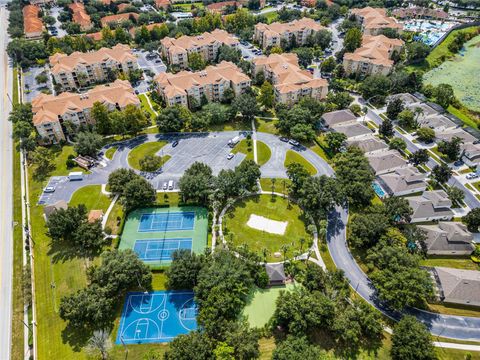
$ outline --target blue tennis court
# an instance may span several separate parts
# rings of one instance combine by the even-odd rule
[[[176,250],[181,249],[185,249],[192,250],[192,238],[176,238],[174,239],[150,239],[136,240],[134,247],[134,251],[138,254],[139,258],[144,261],[172,260],[172,253]]]
[[[127,295],[124,306],[116,341],[117,345],[122,343],[129,344],[158,343],[169,342],[179,335],[187,333],[197,328],[196,316],[197,314],[197,307],[194,301],[194,294],[190,291],[158,291],[150,293],[134,292]]]
[[[168,231],[189,230],[193,230],[194,226],[195,218],[195,212],[167,212],[165,213],[158,213],[142,214],[140,220],[138,232],[161,232]]]

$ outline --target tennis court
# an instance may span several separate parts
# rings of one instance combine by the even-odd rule
[[[138,255],[140,259],[145,261],[168,260],[172,260],[172,255],[175,250],[182,249],[186,249],[191,250],[192,246],[192,238],[181,238],[179,239],[154,239],[136,240],[134,247],[134,250]]]
[[[207,245],[208,213],[205,208],[193,206],[183,206],[181,207],[154,207],[139,209],[135,210],[128,214],[120,239],[119,249],[131,249],[137,253],[140,259],[153,268],[159,268],[167,266],[171,263],[173,252],[178,249],[186,249],[196,253],[202,253]]]
[[[164,213],[160,213],[144,214],[141,217],[138,232],[162,232],[166,231],[189,230],[193,230],[194,226],[195,218],[195,212],[168,212]]]
[[[160,343],[169,342],[179,335],[187,333],[197,328],[196,316],[197,314],[197,307],[194,301],[194,294],[190,291],[158,291],[150,293],[134,292],[128,294],[125,301],[116,340],[116,344],[129,344]]]

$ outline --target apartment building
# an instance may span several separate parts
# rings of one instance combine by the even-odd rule
[[[78,89],[93,84],[106,81],[111,71],[119,71],[125,73],[138,68],[137,59],[127,45],[119,44],[111,48],[102,48],[97,51],[84,53],[80,52],[75,52],[70,55],[59,53],[52,55],[50,59],[51,72],[56,83],[61,85],[64,90],[69,90]]]
[[[90,30],[93,26],[90,17],[87,13],[86,11],[83,3],[76,2],[71,4],[70,3],[69,7],[72,12],[72,21],[80,25],[81,30],[84,31]]]
[[[204,94],[209,101],[220,101],[223,99],[225,90],[232,88],[236,96],[243,93],[251,84],[250,78],[246,75],[234,64],[230,62],[223,61],[215,66],[207,66],[205,70],[197,72],[183,71],[176,74],[168,73],[161,73],[155,79],[158,85],[158,90],[160,95],[165,101],[168,106],[178,104],[187,107],[190,105],[190,99],[194,98],[199,104]]]
[[[235,48],[237,48],[239,44],[239,40],[224,30],[215,29],[213,32],[206,32],[200,35],[192,36],[182,36],[177,39],[168,37],[161,40],[161,45],[160,47],[162,56],[167,59],[167,62],[172,65],[176,65],[183,69],[188,68],[188,55],[192,53],[199,53],[205,61],[212,61],[216,60],[219,48],[223,45],[226,45]]]
[[[100,20],[102,27],[105,27],[113,24],[115,26],[120,24],[126,21],[132,20],[132,18],[135,22],[138,20],[139,16],[137,13],[129,12],[128,13],[124,13],[102,17]]]
[[[343,66],[347,74],[357,73],[363,75],[371,75],[378,74],[387,75],[392,71],[394,64],[392,57],[393,54],[399,54],[404,44],[403,40],[389,38],[383,35],[372,36],[368,35],[364,35],[362,41],[362,46],[354,51],[353,53],[344,53]]]
[[[42,20],[38,16],[40,10],[38,6],[32,5],[25,5],[22,10],[23,14],[24,26],[24,31],[26,39],[36,39],[41,38],[43,33],[44,27]]]
[[[395,18],[387,16],[385,8],[378,8],[367,7],[359,9],[352,9],[350,13],[354,15],[358,21],[362,23],[362,30],[364,35],[377,35],[381,34],[382,30],[389,28],[401,33],[403,29],[403,25],[396,20]]]
[[[314,20],[309,18],[303,18],[286,23],[275,22],[271,24],[259,23],[255,25],[254,40],[259,43],[262,48],[265,49],[276,46],[280,48],[282,39],[290,43],[293,37],[298,45],[304,45],[310,35],[314,34],[325,28]]]
[[[116,80],[112,84],[97,86],[85,93],[81,94],[65,92],[57,96],[45,94],[41,94],[32,100],[33,119],[33,123],[42,139],[42,143],[56,143],[66,139],[66,133],[63,125],[65,121],[69,121],[76,125],[82,125],[94,123],[90,116],[90,111],[94,103],[100,102],[107,106],[109,110],[122,109],[131,104],[137,106],[141,104],[129,82],[125,80]]]
[[[319,100],[325,98],[328,92],[328,82],[324,79],[319,78],[315,79],[310,72],[301,69],[298,64],[298,58],[296,54],[292,53],[286,53],[282,54],[271,54],[269,57],[263,56],[258,57],[253,60],[253,76],[263,71],[266,80],[270,81],[274,86],[276,102],[283,103],[291,105],[297,102],[303,97],[311,97]]]

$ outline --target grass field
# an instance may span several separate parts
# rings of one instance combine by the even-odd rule
[[[251,139],[243,139],[235,146],[231,152],[235,154],[240,153],[245,154],[246,156],[245,160],[253,160],[254,158],[253,140]]]
[[[176,4],[173,5],[174,8],[178,7],[179,8],[183,11],[186,12],[190,11],[193,5],[198,9],[202,9],[204,8],[204,4],[201,2],[194,2],[194,3]]]
[[[448,257],[434,257],[422,260],[420,264],[421,266],[438,267],[446,267],[467,270],[480,270],[480,266],[474,263],[470,258]]]
[[[257,146],[257,161],[259,166],[261,166],[268,162],[271,156],[271,151],[269,147],[263,142],[256,140]]]
[[[87,210],[101,209],[105,213],[109,206],[111,202],[110,198],[106,195],[101,192],[101,185],[88,185],[79,189],[73,194],[68,206],[77,206],[80,204],[84,204],[87,208]]]
[[[277,122],[278,124],[278,120],[273,120],[256,118],[255,121],[256,130],[259,132],[263,132],[272,134],[277,135],[278,131],[275,125]]]
[[[144,158],[145,156],[149,155],[156,156],[157,152],[166,145],[167,141],[156,141],[154,142],[147,142],[140,145],[131,150],[128,155],[128,162],[131,167],[135,169],[140,170],[140,160]]]
[[[278,261],[282,259],[274,256],[274,252],[280,252],[283,258],[282,245],[286,245],[288,249],[286,256],[288,258],[292,257],[296,251],[304,251],[308,248],[308,244],[311,240],[311,236],[306,231],[303,215],[303,213],[297,205],[289,203],[288,200],[278,196],[263,195],[248,198],[243,200],[239,200],[223,219],[224,230],[227,241],[232,241],[234,246],[247,245],[249,249],[263,257],[262,253],[262,249],[266,249],[268,253],[267,261]],[[281,221],[289,221],[284,235],[279,235],[266,232],[251,228],[246,225],[252,213],[272,220]],[[301,245],[302,237],[306,241]]]
[[[109,215],[106,223],[106,227],[110,228],[112,230],[112,234],[117,235],[120,233],[124,220],[124,213],[122,205],[117,201],[113,207]]]
[[[260,181],[261,187],[263,191],[272,192],[272,190],[277,193],[288,194],[288,187],[291,183],[292,182],[288,179],[280,179],[282,178],[275,179],[275,183],[273,188],[273,183],[272,178],[261,178]]]
[[[464,306],[457,304],[453,305],[447,304],[428,304],[429,310],[433,312],[437,312],[439,313],[459,316],[480,317],[480,311],[474,307]]]
[[[287,150],[286,157],[284,162],[284,166],[287,167],[289,164],[294,163],[298,163],[304,166],[307,171],[312,175],[314,175],[318,172],[316,170],[311,163],[310,163],[302,156],[296,152],[291,150]]]
[[[117,147],[113,146],[114,147],[110,147],[105,153],[105,155],[109,160],[113,159],[113,157],[117,150]]]
[[[146,94],[139,94],[138,97],[141,103],[141,108],[149,114],[150,114],[150,119],[152,119],[152,120],[156,118],[156,115],[154,111],[150,105],[149,105]]]

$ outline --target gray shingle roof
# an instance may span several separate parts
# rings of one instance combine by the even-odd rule
[[[477,140],[474,136],[461,129],[454,129],[452,130],[448,130],[437,133],[436,134],[436,138],[440,140],[444,140],[449,141],[453,138],[456,137],[460,138],[464,141],[465,145],[467,143],[472,143]]]
[[[395,150],[385,151],[376,153],[368,154],[366,156],[372,168],[376,174],[389,171],[393,171],[396,169],[407,166],[408,162]]]
[[[270,283],[281,283],[285,282],[286,276],[284,271],[284,267],[283,263],[277,263],[273,264],[266,264],[265,267]]]
[[[362,140],[355,139],[347,141],[348,146],[356,146],[360,148],[364,153],[375,152],[373,151],[383,150],[388,148],[388,145],[384,142],[375,137],[375,136],[372,135],[367,137],[360,139]]]
[[[330,127],[331,126],[338,124],[347,122],[354,121],[356,120],[356,116],[349,110],[337,110],[339,111],[334,111],[326,113],[322,115],[322,118],[325,124]]]
[[[420,221],[427,218],[431,220],[442,218],[452,218],[454,215],[450,208],[452,204],[444,190],[437,190],[435,191],[426,191],[420,196],[408,197],[407,199],[411,208],[413,209],[413,213],[411,222]]]
[[[349,123],[344,123],[331,126],[331,127],[334,131],[339,132],[344,134],[348,137],[346,138],[351,138],[363,135],[372,134],[372,131],[367,127],[357,122],[347,122]]]
[[[382,184],[386,186],[391,194],[395,194],[405,192],[415,192],[424,191],[426,188],[426,175],[419,172],[417,168],[414,167],[398,168],[392,173],[384,174],[379,176],[380,181],[381,179]]]
[[[425,241],[427,248],[427,253],[431,255],[469,255],[474,249],[474,245],[472,244],[473,236],[467,229],[465,225],[457,222],[439,222],[438,224],[432,225],[420,225],[417,227],[425,231],[427,237]]]
[[[445,302],[451,303],[480,306],[480,271],[472,270],[464,270],[441,267],[436,267],[431,270],[436,279],[437,285],[441,299]]]

